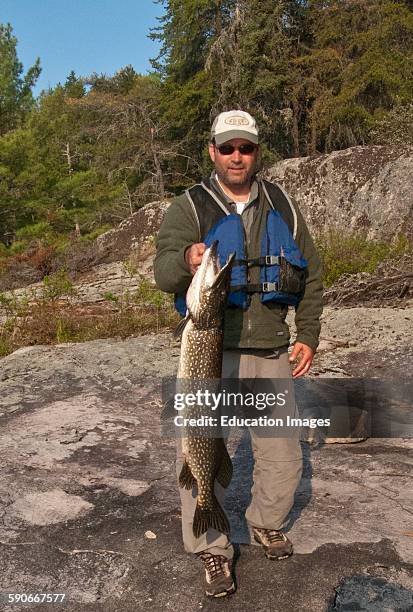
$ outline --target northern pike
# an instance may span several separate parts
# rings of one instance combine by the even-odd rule
[[[230,256],[225,265],[221,267],[217,251],[217,240],[204,253],[202,261],[193,278],[186,297],[187,305],[187,315],[178,328],[177,333],[182,333],[181,349],[178,373],[178,379],[193,379],[196,388],[196,381],[221,378],[223,346],[223,319],[234,254]],[[232,477],[232,464],[223,438],[199,435],[200,430],[191,427],[186,429],[182,442],[183,467],[179,476],[179,485],[190,490],[197,483],[197,500],[193,523],[193,533],[197,538],[211,527],[222,533],[230,533],[228,520],[214,493],[215,478],[224,488],[228,486]],[[187,408],[186,413],[192,416],[197,413],[195,408]],[[186,388],[191,388],[191,382],[184,381]]]

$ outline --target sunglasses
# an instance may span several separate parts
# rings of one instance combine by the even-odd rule
[[[216,147],[221,155],[229,155],[233,154],[236,149],[242,155],[251,155],[256,149],[256,145],[249,143],[245,143],[236,147],[230,144],[223,144]]]

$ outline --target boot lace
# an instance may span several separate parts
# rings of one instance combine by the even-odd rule
[[[204,563],[205,568],[208,574],[209,580],[212,581],[224,573],[222,565],[226,558],[218,555],[214,555],[211,553],[203,553],[198,555]]]
[[[282,532],[275,530],[268,530],[267,529],[266,534],[271,544],[279,541],[284,541],[284,538]]]
[[[257,533],[258,531],[263,538],[265,542],[266,541],[270,544],[272,544],[276,542],[281,542],[285,541],[283,533],[281,531],[269,529],[256,529]]]

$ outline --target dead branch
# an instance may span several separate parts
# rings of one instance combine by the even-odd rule
[[[388,260],[381,263],[374,274],[363,272],[356,274],[346,274],[340,277],[333,286],[325,291],[324,297],[326,304],[338,306],[368,305],[372,306],[391,305],[395,306],[413,297],[413,253],[408,253],[395,260]]]

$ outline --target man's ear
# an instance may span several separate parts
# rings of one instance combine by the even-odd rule
[[[213,162],[215,162],[215,147],[213,143],[210,143],[209,146],[209,154],[212,161]]]

